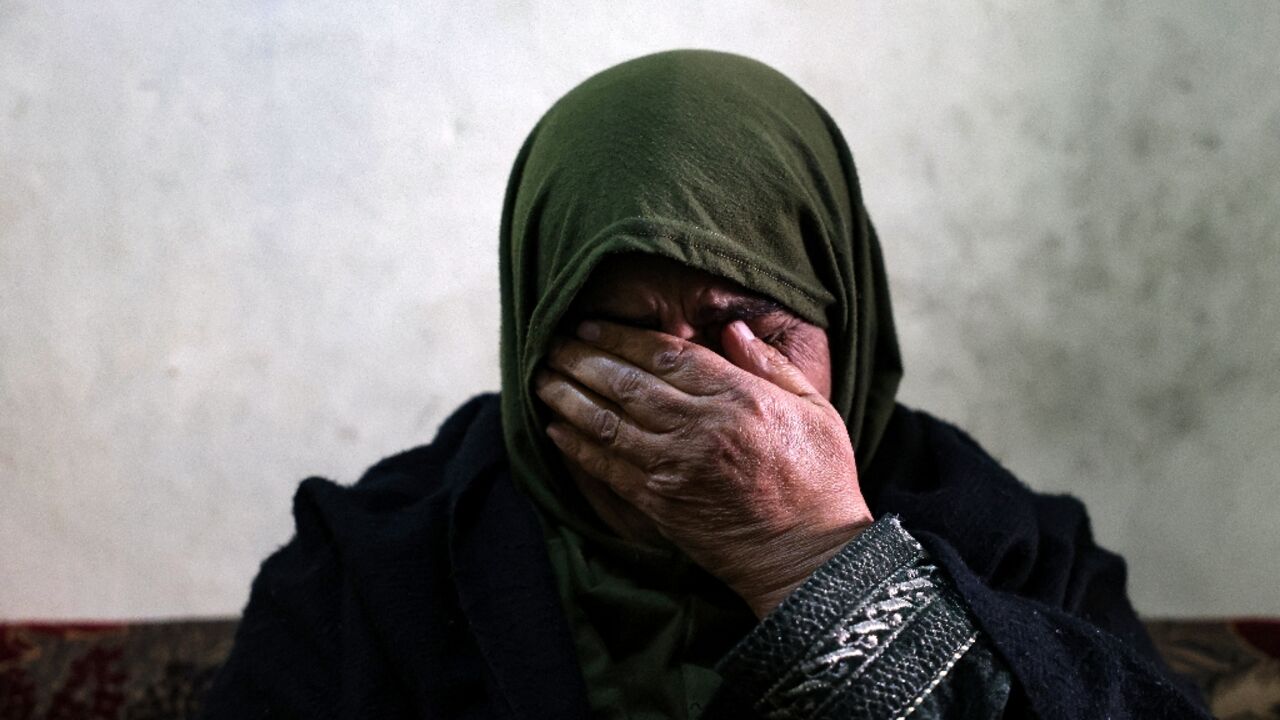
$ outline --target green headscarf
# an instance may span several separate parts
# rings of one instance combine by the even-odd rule
[[[672,51],[631,60],[591,77],[557,102],[534,128],[516,159],[507,190],[501,227],[502,409],[506,445],[514,480],[533,500],[542,517],[552,563],[570,621],[592,708],[599,717],[693,717],[720,683],[712,666],[756,621],[743,602],[676,550],[624,542],[602,523],[569,480],[554,447],[544,438],[545,412],[531,390],[531,380],[558,323],[598,262],[610,253],[649,252],[731,280],[775,300],[828,331],[833,367],[833,404],[845,418],[860,470],[867,468],[890,415],[901,371],[880,247],[863,205],[852,158],[833,120],[803,90],[769,66],[735,55],[704,51]]]

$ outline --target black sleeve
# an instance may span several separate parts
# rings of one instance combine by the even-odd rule
[[[231,651],[205,699],[203,717],[211,719],[273,718],[411,718],[424,697],[438,697],[446,705],[482,680],[478,660],[456,610],[445,549],[448,524],[440,520],[444,502],[428,502],[478,417],[496,425],[497,398],[480,395],[457,410],[442,426],[435,442],[381,460],[350,488],[316,477],[302,481],[293,499],[294,537],[262,563],[243,613]],[[461,455],[462,467],[477,467],[474,453]],[[478,433],[481,441],[496,433]]]
[[[1010,674],[993,654],[950,583],[893,516],[876,521],[823,566],[754,629],[718,666],[725,683],[709,716],[743,715],[792,720],[859,718],[877,719],[963,717],[975,720],[994,720],[1004,713],[1010,689]]]
[[[1014,677],[1014,702],[1025,707],[1024,716],[1047,718],[1209,718],[1208,713],[1194,688],[1171,672],[1160,659],[1126,595],[1124,560],[1094,544],[1087,530],[1087,516],[1079,509],[1083,537],[1071,545],[1070,557],[1060,561],[1072,570],[1067,581],[1059,583],[1066,595],[1035,593],[1039,584],[1030,579],[1014,591],[978,575],[947,540],[926,531],[913,530],[913,534],[948,577],[977,624]],[[1042,535],[1040,553],[1053,553],[1043,547],[1048,541]],[[1068,498],[1044,498],[1067,501],[1077,507],[1079,503]]]
[[[1094,570],[1069,602],[1078,615],[983,585],[936,536],[929,539],[935,550],[926,549],[890,515],[876,522],[815,573],[758,626],[719,664],[724,683],[707,717],[756,717],[787,720],[822,720],[828,718],[1026,718],[1208,718],[1208,713],[1143,652],[1150,642],[1125,635],[1140,627],[1123,594],[1123,576],[1099,570],[1103,557],[1085,558]],[[1088,543],[1076,550],[1116,557]],[[1113,623],[1114,632],[1093,623]]]
[[[304,482],[295,497],[294,511],[297,527],[295,538],[265,560],[255,580],[230,653],[205,699],[202,717],[209,719],[383,717],[402,715],[402,709],[384,705],[398,701],[398,694],[344,681],[349,677],[393,677],[391,672],[379,672],[376,666],[384,660],[362,650],[370,645],[349,636],[362,632],[361,623],[351,621],[359,609],[343,579],[342,559],[311,500],[313,491],[332,484],[315,477]]]
[[[1052,718],[1168,718],[1209,717],[1197,692],[1166,668],[1127,598],[1125,560],[1095,543],[1087,511],[1075,497],[1034,493],[962,431],[925,413],[898,407],[873,464],[860,479],[867,502],[877,517],[895,514],[949,581],[993,651],[1013,676],[1010,716]]]

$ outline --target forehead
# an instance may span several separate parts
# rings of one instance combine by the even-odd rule
[[[655,302],[714,303],[729,299],[764,298],[733,281],[680,263],[664,257],[639,253],[622,253],[608,256],[594,269],[575,304],[590,307],[611,307],[654,304]]]

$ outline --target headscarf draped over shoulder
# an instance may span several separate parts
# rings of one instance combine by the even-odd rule
[[[573,486],[543,432],[546,417],[531,390],[531,379],[559,322],[599,261],[612,253],[652,253],[731,280],[775,300],[827,331],[832,355],[833,404],[845,419],[860,470],[868,468],[892,411],[901,369],[879,243],[864,206],[851,154],[832,119],[809,95],[773,68],[741,56],[709,51],[672,51],[635,59],[594,75],[559,100],[536,125],[518,154],[507,189],[501,225],[502,407],[505,441],[514,480],[535,502],[546,530],[549,550],[595,710],[627,708],[619,717],[680,716],[695,712],[719,681],[711,667],[753,621],[742,602],[672,549],[647,547],[621,541],[600,522]]]

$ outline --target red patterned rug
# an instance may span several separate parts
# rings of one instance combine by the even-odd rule
[[[1224,720],[1280,720],[1280,620],[1236,619],[1223,621],[1150,621],[1147,626],[1157,646],[1172,669],[1194,679],[1208,700],[1213,713]]]
[[[0,720],[166,720],[196,717],[201,698],[230,647],[236,623],[232,620],[117,624],[0,624]]]
[[[0,623],[0,720],[149,720],[194,718],[219,664],[229,650],[235,628],[235,619],[107,624]],[[1147,624],[1159,648],[1174,669],[1193,678],[1203,690],[1216,716],[1228,720],[1280,720],[1280,620],[1236,620],[1232,621],[1152,621]]]

